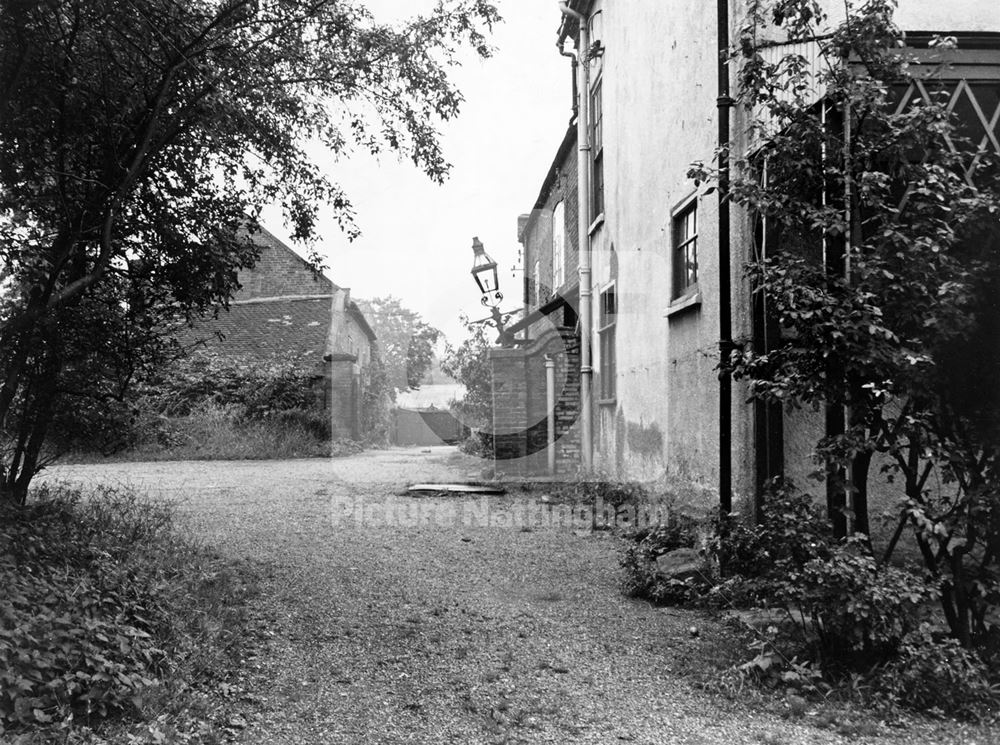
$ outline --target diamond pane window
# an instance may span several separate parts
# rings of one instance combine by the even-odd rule
[[[917,100],[947,101],[948,111],[952,114],[955,127],[953,135],[945,138],[950,149],[954,152],[969,150],[978,153],[970,162],[964,176],[970,184],[979,169],[983,153],[989,152],[1000,155],[1000,81],[937,80],[933,81],[916,79],[905,88],[899,87],[892,98],[898,101],[896,108],[897,113],[905,111]]]

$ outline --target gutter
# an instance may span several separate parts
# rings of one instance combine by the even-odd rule
[[[735,103],[730,94],[729,69],[729,0],[717,0],[718,90],[717,104],[718,113],[719,186],[718,191],[719,213],[719,242],[718,251],[720,336],[719,341],[720,360],[719,387],[719,503],[720,515],[724,518],[732,512],[732,379],[728,367],[729,357],[733,347],[732,336],[730,229],[729,187],[730,183],[730,110]]]
[[[592,303],[592,282],[590,228],[590,136],[589,67],[587,56],[590,47],[587,15],[570,8],[568,0],[560,0],[559,7],[566,20],[575,19],[578,23],[578,34],[576,42],[577,98],[578,190],[578,214],[580,358],[581,389],[580,395],[581,443],[581,467],[585,474],[591,473],[593,468],[592,386],[593,370],[591,363]],[[566,35],[567,22],[560,27],[558,45],[562,42]]]

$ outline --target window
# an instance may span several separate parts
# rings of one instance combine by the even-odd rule
[[[615,336],[617,312],[617,300],[615,283],[600,293],[599,316],[598,322],[599,350],[600,395],[601,400],[613,400],[616,395],[616,353]]]
[[[592,154],[591,217],[595,220],[604,213],[604,181],[603,158],[603,118],[602,85],[600,80],[593,89],[591,96],[591,150]]]
[[[565,280],[565,217],[564,202],[560,201],[553,210],[552,217],[552,284],[553,290],[561,287]]]
[[[996,80],[985,81],[965,79],[926,79],[916,78],[907,85],[896,85],[891,93],[896,103],[895,113],[902,113],[912,106],[915,101],[937,100],[942,103],[946,102],[956,129],[953,133],[944,135],[944,139],[952,151],[968,150],[971,144],[971,152],[978,153],[966,164],[964,176],[968,183],[986,182],[997,175],[992,168],[984,167],[984,155],[989,152],[1000,154],[1000,86]]]
[[[673,214],[673,289],[672,298],[677,299],[696,292],[698,285],[697,198],[695,196],[686,201]]]
[[[537,258],[534,263],[533,273],[534,293],[534,297],[536,305],[541,305],[541,285],[540,266],[540,262]]]

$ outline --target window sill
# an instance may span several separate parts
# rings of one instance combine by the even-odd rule
[[[616,396],[611,398],[602,398],[597,400],[598,406],[614,406],[617,402]]]
[[[605,220],[604,211],[593,220],[588,229],[588,233],[592,235],[602,226]]]
[[[700,307],[702,299],[701,294],[698,290],[688,295],[673,301],[664,312],[664,316],[669,318],[682,313],[690,309]]]

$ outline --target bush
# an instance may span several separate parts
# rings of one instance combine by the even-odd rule
[[[998,687],[991,685],[985,658],[934,631],[925,623],[940,593],[940,583],[903,568],[879,564],[865,535],[835,542],[826,519],[807,495],[797,495],[789,483],[774,483],[765,500],[762,525],[723,522],[715,543],[728,578],[701,595],[696,585],[674,595],[675,601],[730,606],[739,602],[766,610],[767,632],[756,631],[750,650],[752,658],[732,673],[765,685],[791,689],[800,694],[829,694],[844,688],[869,687],[889,703],[973,718],[983,716],[1000,702]],[[646,593],[665,592],[655,586]]]
[[[929,624],[922,624],[919,628],[907,635],[901,645],[898,656],[882,668],[876,678],[876,690],[884,697],[892,702],[932,714],[957,716],[974,719],[983,718],[986,713],[1000,711],[1000,683],[997,670],[990,671],[986,664],[972,651],[962,647],[957,640],[934,633]]]
[[[279,411],[269,416],[267,420],[282,426],[293,428],[297,427],[308,433],[318,440],[323,441],[331,441],[332,433],[332,424],[329,412],[321,410],[320,411],[298,408]]]
[[[231,409],[244,419],[261,420],[284,411],[293,410],[323,411],[317,387],[321,379],[314,370],[295,361],[231,357],[200,350],[175,362],[160,376],[143,386],[139,392],[138,404],[141,408],[170,417],[188,416],[208,405]]]
[[[0,505],[0,581],[5,590],[0,599],[0,733],[66,721],[89,723],[114,715],[136,713],[155,690],[207,682],[226,669],[231,654],[244,642],[249,588],[224,560],[184,538],[174,526],[173,513],[165,506],[143,502],[129,491],[102,489],[85,498],[79,491],[43,488],[29,505],[21,509]]]
[[[786,609],[790,618],[797,618],[803,631],[816,640],[820,655],[826,660],[843,662],[855,658],[863,667],[896,654],[904,637],[919,625],[921,607],[936,596],[935,590],[920,576],[899,568],[878,565],[863,539],[852,539],[845,544],[834,547],[826,557],[813,558],[800,567],[790,562],[785,563],[786,571],[773,581],[771,596]]]
[[[768,485],[762,510],[762,522],[757,525],[744,520],[730,519],[716,527],[716,547],[719,563],[727,574],[758,578],[768,577],[785,571],[788,565],[801,566],[813,559],[828,556],[833,539],[828,520],[809,494],[798,493],[791,481],[777,480]]]
[[[459,450],[463,453],[481,458],[492,458],[494,445],[492,434],[488,432],[479,430],[472,430],[468,436],[458,444]]]
[[[322,413],[299,410],[278,412],[262,420],[247,420],[235,408],[206,404],[184,417],[161,417],[154,438],[142,441],[127,454],[129,458],[147,460],[230,460],[311,457],[326,457],[332,454],[344,454],[340,443],[330,443],[328,416]]]

